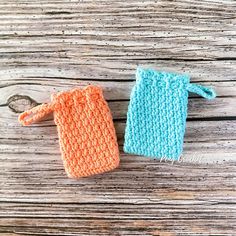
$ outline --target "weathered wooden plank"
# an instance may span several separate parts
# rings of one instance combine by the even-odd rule
[[[187,122],[183,159],[185,161],[206,163],[206,162],[210,163],[218,161],[222,163],[224,161],[234,160],[236,151],[235,146],[235,138],[236,122],[233,120],[211,121],[198,121],[200,120],[193,121],[191,120]],[[12,112],[6,107],[1,107],[0,110],[2,115],[0,121],[2,124],[0,131],[2,135],[0,148],[1,153],[47,153],[59,155],[59,151],[57,131],[52,119],[35,124],[29,127],[22,127],[17,121],[17,114]],[[123,121],[116,121],[115,124],[118,141],[122,147],[123,143],[125,126],[125,120]]]
[[[1,52],[10,57],[15,56],[20,62],[24,53],[29,53],[26,57],[36,57],[39,51],[42,58],[64,58],[71,60],[78,58],[114,59],[161,58],[170,58],[190,59],[234,58],[236,54],[234,46],[235,42],[235,26],[234,15],[236,6],[234,1],[210,1],[190,1],[186,0],[175,4],[171,1],[131,1],[127,3],[122,1],[101,1],[97,3],[93,1],[86,1],[82,3],[59,1],[50,1],[42,3],[36,2],[12,2],[3,1],[0,18],[0,29],[4,37],[0,41]]]
[[[231,232],[235,227],[234,221],[235,219],[235,212],[232,205],[221,203],[209,205],[200,204],[198,205],[185,204],[187,205],[150,204],[146,205],[142,204],[127,205],[117,204],[99,204],[95,206],[86,204],[81,205],[73,204],[52,204],[48,205],[38,204],[16,204],[18,203],[8,204],[4,203],[3,210],[5,216],[9,216],[9,219],[0,219],[0,226],[3,231],[13,227],[15,232],[21,231],[34,234],[36,229],[43,234],[56,232],[60,231],[61,235],[66,235],[68,228],[74,234],[83,232],[89,235],[93,235],[102,228],[105,236],[110,233],[111,227],[115,227],[116,233],[123,235],[124,231],[127,233],[124,235],[142,235],[142,233],[146,235],[161,235],[157,232],[164,226],[165,235],[173,235],[171,232],[182,234],[189,232],[205,235],[207,227],[211,226],[211,233],[224,233]],[[175,219],[176,215],[182,215],[178,219],[178,225]],[[223,225],[223,219],[227,221],[227,225]],[[24,226],[24,229],[20,229],[17,225]],[[228,214],[227,220],[224,212]],[[196,211],[196,207],[199,207],[199,211]],[[27,220],[32,217],[32,221]],[[61,215],[62,211],[65,217]]]
[[[19,154],[9,153],[7,158],[5,154],[0,154],[1,162],[3,163],[2,167],[5,171],[0,174],[1,183],[0,196],[0,201],[5,202],[11,202],[70,203],[128,203],[138,203],[183,204],[199,204],[199,202],[206,205],[216,202],[230,202],[234,203],[235,199],[235,163],[226,163],[222,165],[215,164],[209,165],[181,163],[165,163],[142,157],[123,155],[121,157],[121,166],[112,172],[78,180],[68,179],[65,174],[59,155],[44,154],[42,155],[36,153],[30,154],[25,153]]]
[[[188,106],[188,118],[196,118],[223,117],[227,118],[236,116],[235,103],[236,98],[232,97],[219,97],[214,100],[210,100],[210,101],[200,98],[189,99]],[[31,108],[39,103],[27,95],[13,95],[7,99],[6,103],[4,102],[5,105],[0,108],[1,112],[2,112],[0,116],[0,121],[6,123],[13,122],[17,120],[17,116],[19,113]],[[111,110],[114,120],[121,119],[125,119],[127,113],[129,101],[109,101],[108,104]],[[49,99],[45,97],[44,102],[45,102]],[[48,119],[54,119],[51,115]]]
[[[135,83],[136,82],[91,82],[77,81],[72,83],[68,83],[54,82],[49,80],[44,82],[39,81],[30,83],[28,80],[27,82],[21,81],[16,83],[10,84],[4,84],[0,90],[2,95],[0,98],[0,105],[5,105],[11,103],[11,105],[16,107],[16,111],[20,112],[29,107],[25,106],[25,109],[23,105],[30,104],[31,100],[33,100],[37,103],[44,103],[50,101],[50,95],[57,92],[71,89],[77,87],[83,88],[85,86],[92,84],[102,87],[104,91],[104,95],[105,99],[109,101],[114,100],[129,100],[131,91]],[[214,88],[216,92],[218,97],[233,97],[231,100],[235,99],[236,91],[236,82],[201,82],[202,85],[208,86]],[[218,100],[208,102],[202,98],[194,101],[199,101],[201,105],[201,103],[212,104],[217,104]],[[231,109],[228,105],[224,108],[221,109],[228,109],[229,113]],[[190,94],[190,97],[199,97],[198,95],[194,94]],[[219,106],[225,102],[219,102]],[[17,107],[18,106],[22,107],[19,110]],[[230,107],[231,102],[229,100],[229,105]],[[21,95],[19,97],[14,95]]]
[[[153,219],[147,220],[114,220],[101,219],[81,220],[78,219],[74,220],[56,220],[58,221],[50,220],[34,219],[30,222],[29,219],[9,219],[15,225],[3,227],[3,229],[16,232],[20,235],[56,235],[60,236],[65,235],[73,235],[112,235],[126,235],[131,236],[137,235],[158,236],[162,235],[166,236],[183,235],[188,235],[190,234],[207,236],[210,235],[232,235],[235,229],[232,218],[227,220],[227,225],[223,224],[221,220],[208,220],[210,219],[197,220],[199,219],[191,220],[182,219],[178,220],[157,220]],[[21,227],[16,225],[23,225]],[[2,222],[5,223],[6,219]]]
[[[202,141],[189,142],[185,141],[184,145],[184,149],[183,153],[179,162],[189,163],[196,164],[215,164],[213,163],[223,164],[227,162],[235,161],[236,151],[235,146],[236,144],[235,140],[222,140]],[[7,157],[8,155],[13,154],[19,155],[19,159],[22,153],[23,156],[27,154],[32,155],[35,153],[41,155],[49,155],[56,156],[57,159],[60,159],[60,154],[58,140],[53,138],[49,140],[45,138],[45,141],[33,140],[26,140],[10,138],[3,139],[0,149],[0,153],[5,153]],[[45,158],[41,159],[37,158],[44,166],[45,162]],[[44,135],[38,135],[37,138],[43,138],[44,140]],[[123,147],[121,144],[120,147],[121,155]],[[4,161],[8,160],[6,156],[3,160]],[[122,144],[123,140],[118,143]],[[162,162],[166,162],[163,158]],[[167,161],[168,163],[172,161]],[[12,160],[15,161],[17,162],[17,160]]]
[[[27,83],[33,83],[38,82],[44,85],[52,83],[53,86],[75,86],[84,80],[92,83],[100,80],[103,81],[131,81],[135,79],[135,71],[138,66],[155,68],[156,69],[189,74],[192,81],[212,82],[217,81],[235,81],[236,65],[236,60],[195,61],[177,60],[172,59],[168,60],[152,60],[148,59],[136,60],[96,60],[94,59],[88,60],[81,58],[66,60],[61,57],[51,58],[40,58],[42,57],[41,53],[36,55],[29,56],[24,53],[20,53],[21,56],[25,55],[20,61],[15,59],[11,53],[10,58],[5,57],[0,57],[1,69],[0,67],[1,86],[5,86],[22,82]]]
[[[189,120],[187,123],[185,140],[190,142],[197,141],[218,140],[229,140],[235,138],[236,122],[235,120],[209,121],[203,121],[199,120],[193,121]],[[22,139],[30,139],[34,138],[39,140],[40,135],[43,135],[43,138],[48,140],[51,139],[55,140],[57,137],[55,123],[51,120],[40,122],[27,127],[24,127],[19,124],[17,120],[17,114],[12,114],[11,112],[11,117],[2,119],[2,125],[0,128],[2,136],[3,137],[11,139],[11,138],[18,139],[19,137]],[[118,140],[123,140],[125,125],[125,121],[116,121],[115,124]],[[2,106],[1,109],[3,111],[6,109]]]
[[[221,207],[222,207],[229,213],[236,213],[232,205],[218,202],[218,204],[212,204],[210,207],[206,204],[198,202],[198,204],[190,204],[182,205],[177,203],[180,201],[179,196],[176,198],[173,193],[174,192],[169,192],[169,197],[167,194],[166,198],[168,199],[172,198],[177,200],[176,203],[171,204],[167,204],[164,208],[162,203],[158,203],[142,204],[136,203],[128,205],[125,208],[123,204],[118,203],[116,204],[107,203],[104,208],[104,204],[93,205],[87,204],[81,204],[81,205],[74,203],[69,204],[43,203],[6,202],[1,205],[1,217],[6,216],[16,218],[27,217],[40,217],[45,218],[47,217],[57,219],[63,218],[67,218],[71,219],[80,218],[84,217],[85,219],[96,218],[116,219],[117,217],[114,213],[114,211],[119,211],[120,215],[120,219],[134,218],[137,213],[137,217],[145,219],[163,219],[170,218],[168,214],[171,209],[173,214],[183,214],[183,220],[189,213],[189,219],[195,215],[195,206],[201,206],[202,217],[206,217],[210,213],[215,213],[213,217],[217,219],[224,217]],[[184,198],[189,198],[186,193],[186,196],[182,196],[184,200]],[[145,207],[147,211],[143,211],[144,206]],[[232,215],[232,219],[236,217],[235,215]],[[64,212],[63,216],[62,217],[61,212]],[[175,207],[173,210],[173,205]]]

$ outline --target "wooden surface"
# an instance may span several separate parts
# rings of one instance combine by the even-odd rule
[[[236,2],[228,0],[134,1],[123,1],[9,0],[1,0],[0,5],[0,169],[0,234],[5,236],[26,235],[156,235],[164,236],[185,235],[235,235],[236,229],[236,100]],[[121,150],[121,164],[118,169],[110,173],[80,180],[71,180],[66,177],[61,162],[56,129],[51,116],[47,121],[36,124],[30,127],[22,127],[16,122],[19,113],[39,103],[49,101],[50,93],[90,84],[97,84],[103,87],[105,96],[113,113],[119,144],[122,151],[123,139],[127,107],[137,65],[190,74],[193,82],[197,82],[214,87],[218,95],[217,99],[210,102],[191,94],[189,101],[189,113],[182,161],[174,163],[161,162],[142,157],[125,155]]]

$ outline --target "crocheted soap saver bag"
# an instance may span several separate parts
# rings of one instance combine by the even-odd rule
[[[103,96],[102,91],[99,87],[93,86],[88,86],[83,89],[76,89],[66,92],[62,92],[52,95],[50,104],[43,104],[23,113],[19,117],[19,121],[24,125],[28,125],[41,119],[51,112],[54,112],[54,120],[57,126],[58,133],[63,162],[67,175],[72,178],[76,178],[88,176],[112,170],[119,165],[119,153],[117,141],[111,113]]]
[[[183,148],[183,141],[184,137],[187,114],[188,93],[191,92],[196,93],[207,99],[212,99],[216,96],[214,90],[195,84],[191,84],[188,76],[164,72],[160,72],[150,69],[144,69],[138,68],[136,74],[136,83],[132,91],[127,116],[127,121],[125,135],[124,151],[128,153],[146,156],[159,159],[164,158],[172,160],[177,160],[180,158]]]

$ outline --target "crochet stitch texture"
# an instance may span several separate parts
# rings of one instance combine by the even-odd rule
[[[200,85],[190,84],[190,80],[188,76],[165,72],[159,72],[152,69],[144,69],[138,68],[136,74],[136,83],[132,91],[127,116],[127,121],[125,135],[124,152],[155,158],[165,158],[173,160],[178,160],[181,155],[183,148],[183,141],[184,137],[187,114],[188,92],[194,92],[208,99],[211,99],[215,97],[215,93],[212,89],[206,88]]]
[[[24,125],[28,125],[41,119],[50,112],[54,112],[54,120],[57,126],[59,137],[60,148],[65,169],[68,176],[72,178],[76,178],[88,176],[112,170],[119,165],[119,153],[117,141],[111,113],[107,104],[103,97],[101,88],[94,86],[88,86],[83,89],[77,89],[52,95],[52,102],[49,104],[43,104],[23,113],[19,117],[19,121]]]

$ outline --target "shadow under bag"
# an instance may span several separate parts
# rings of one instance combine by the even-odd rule
[[[106,101],[104,99],[101,88],[94,86],[88,86],[83,89],[78,88],[70,91],[62,92],[52,95],[52,102],[48,104],[43,104],[35,107],[30,110],[23,113],[19,116],[19,121],[24,125],[28,125],[41,119],[50,113],[54,112],[54,120],[57,126],[58,133],[61,152],[65,170],[68,176],[72,178],[76,178],[88,176],[109,171],[115,168],[119,165],[119,151],[111,113]]]
[[[125,136],[124,151],[128,153],[146,156],[159,159],[164,158],[172,160],[179,160],[182,153],[187,114],[188,96],[189,92],[195,93],[207,99],[212,99],[216,97],[214,90],[195,84],[191,84],[188,76],[165,72],[160,72],[150,69],[144,69],[138,68],[136,74],[136,83],[132,91],[127,116],[127,122],[125,132]]]

